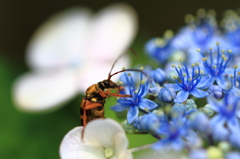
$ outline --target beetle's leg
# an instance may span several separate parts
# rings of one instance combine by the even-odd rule
[[[133,95],[125,95],[114,93],[108,92],[104,92],[105,94],[117,97],[131,97]]]

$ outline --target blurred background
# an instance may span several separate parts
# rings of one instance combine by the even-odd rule
[[[65,103],[63,108],[57,110],[50,113],[28,113],[17,110],[12,99],[12,87],[15,79],[24,73],[30,70],[26,63],[26,48],[32,36],[38,27],[44,23],[50,16],[65,9],[76,6],[85,6],[95,11],[103,8],[118,1],[110,0],[93,1],[73,0],[57,0],[39,1],[17,0],[6,1],[0,0],[0,104],[0,157],[6,159],[37,159],[48,158],[55,159],[59,158],[58,149],[63,136],[72,128],[79,125],[79,105],[83,96],[81,94],[74,97],[69,101]],[[198,8],[212,9],[216,10],[218,22],[222,17],[223,12],[227,9],[236,9],[240,6],[238,0],[200,1],[182,0],[176,1],[172,0],[166,1],[161,0],[144,1],[122,0],[126,3],[132,6],[137,12],[139,20],[139,25],[137,35],[133,41],[131,47],[134,48],[139,55],[139,59],[131,64],[133,66],[139,63],[147,65],[149,61],[142,58],[148,56],[144,54],[144,45],[151,37],[162,36],[165,30],[170,29],[176,33],[179,29],[185,25],[184,16],[189,13],[195,15]],[[155,141],[150,136],[128,135],[130,142],[130,147],[140,146]],[[108,99],[106,107],[106,116],[112,118],[118,118],[115,114],[107,109],[114,103],[114,99]]]

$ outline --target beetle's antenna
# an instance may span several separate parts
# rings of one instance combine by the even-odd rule
[[[126,69],[124,70],[123,70],[116,72],[111,75],[109,75],[108,80],[110,80],[112,76],[113,76],[119,73],[129,71],[135,71],[143,73],[148,79],[150,79],[148,75],[144,72],[142,70],[134,69]]]
[[[111,74],[111,73],[116,63],[123,55],[129,51],[131,51],[131,53],[133,53],[135,57],[137,57],[137,53],[135,52],[136,51],[131,48],[130,48],[126,51],[125,51],[117,57],[117,58],[114,62],[108,75],[108,80],[110,80],[111,76],[110,78]]]

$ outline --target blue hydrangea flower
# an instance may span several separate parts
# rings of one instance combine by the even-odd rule
[[[187,112],[182,113],[184,114],[180,114],[174,113],[174,115],[172,117],[172,121],[170,122],[163,122],[160,124],[160,128],[158,130],[158,134],[162,136],[162,137],[157,143],[153,145],[153,149],[160,150],[171,150],[180,151],[186,147],[184,146],[186,146],[191,143],[193,145],[197,143],[195,142],[199,139],[197,135],[194,131],[192,131],[188,125],[188,121],[186,117]],[[177,110],[173,111],[174,112]]]
[[[153,39],[149,40],[145,46],[145,49],[148,54],[156,60],[162,64],[164,64],[168,59],[172,53],[173,51],[173,49],[170,44],[171,44],[171,40],[173,36],[173,32],[169,30],[168,29],[165,33],[163,38],[158,37]]]
[[[121,92],[121,94],[128,94],[132,96],[133,97],[126,97],[120,98],[117,100],[118,104],[109,108],[117,112],[123,111],[124,110],[128,108],[127,119],[127,120],[129,124],[133,123],[133,122],[138,115],[140,109],[146,112],[147,112],[150,110],[152,110],[158,107],[158,105],[154,102],[150,100],[143,98],[147,95],[149,86],[149,81],[148,81],[144,84],[142,83],[143,79],[143,73],[140,73],[140,86],[137,88],[135,84],[137,83],[136,81],[134,82],[132,77],[127,75],[126,71],[124,74],[127,85],[125,88],[125,91]]]
[[[199,60],[201,56],[195,52],[196,48],[200,48],[205,51],[207,51],[209,46],[209,44],[211,44],[217,40],[222,40],[220,39],[222,38],[217,35],[218,30],[217,29],[216,24],[215,14],[211,11],[207,13],[204,9],[199,9],[196,18],[192,15],[186,15],[185,19],[187,23],[187,26],[180,30],[180,32],[173,38],[172,45],[173,47],[178,49],[183,50],[188,53],[188,57],[187,61],[191,63],[199,61]]]
[[[174,102],[179,103],[181,103],[185,101],[188,97],[191,94],[196,97],[199,98],[207,97],[208,93],[198,88],[203,86],[206,82],[205,77],[202,76],[203,72],[201,71],[198,63],[194,64],[192,64],[192,69],[190,72],[188,69],[186,63],[181,60],[184,66],[183,67],[179,65],[178,68],[174,65],[172,65],[173,69],[174,67],[179,77],[179,81],[178,81],[176,76],[175,75],[175,80],[176,84],[165,84],[165,87],[172,88],[176,91],[180,91],[177,94],[176,99],[175,97]]]
[[[208,88],[216,79],[217,84],[221,87],[224,88],[226,84],[225,78],[224,76],[225,70],[232,56],[232,51],[230,50],[229,49],[226,54],[225,50],[223,50],[221,52],[219,45],[221,44],[218,42],[216,43],[217,47],[217,54],[214,56],[212,47],[211,49],[210,47],[209,59],[202,53],[200,49],[197,49],[197,50],[202,56],[203,65],[206,73],[209,77],[208,81],[205,86],[201,87],[204,88]]]
[[[240,105],[239,100],[240,98],[236,96],[232,97],[233,95],[229,96],[231,95],[226,94],[224,98],[220,101],[215,100],[217,99],[212,98],[208,98],[208,103],[209,103],[211,108],[217,113],[210,121],[210,123],[213,129],[213,137],[218,140],[225,140],[229,138],[229,133],[234,131],[239,130],[240,126],[239,124],[240,124],[238,117],[239,113],[240,115],[239,103]]]

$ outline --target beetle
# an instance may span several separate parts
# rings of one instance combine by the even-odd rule
[[[80,106],[80,110],[81,116],[80,115],[82,125],[85,126],[90,121],[96,119],[103,119],[104,117],[104,109],[105,99],[110,96],[121,97],[131,97],[131,95],[124,95],[119,93],[120,90],[124,90],[124,88],[115,83],[111,80],[111,77],[119,73],[127,71],[136,71],[144,73],[147,76],[142,70],[134,69],[124,69],[115,73],[111,74],[111,72],[118,59],[122,57],[125,53],[123,53],[117,58],[113,64],[111,69],[108,75],[108,78],[95,84],[94,84],[87,88],[86,93],[82,101]],[[117,92],[118,93],[113,93],[109,92],[112,90],[116,90]],[[135,52],[131,50],[134,54],[136,56]]]

